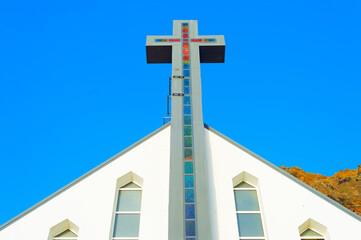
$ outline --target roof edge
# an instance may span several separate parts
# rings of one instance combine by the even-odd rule
[[[358,215],[342,205],[315,189],[298,179],[292,175],[281,169],[275,165],[258,155],[243,146],[231,139],[216,130],[212,128],[206,124],[204,124],[204,127],[213,133],[222,138],[228,142],[244,151],[275,170],[282,174],[286,177],[300,185],[318,196],[329,203],[346,213],[353,217],[357,220],[361,222],[361,216]]]
[[[151,133],[145,137],[136,142],[122,151],[118,153],[104,162],[99,165],[88,172],[84,174],[78,178],[74,180],[65,186],[44,199],[34,205],[18,215],[14,217],[0,226],[0,231],[1,231],[7,227],[20,219],[25,216],[52,199],[68,189],[79,182],[96,172],[107,165],[112,162],[116,159],[139,145],[168,127],[171,123],[169,122]]]

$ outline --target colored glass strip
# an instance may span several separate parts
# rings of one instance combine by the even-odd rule
[[[194,156],[193,137],[192,110],[191,80],[190,59],[189,36],[189,23],[182,23],[182,59],[184,82],[183,89],[184,87],[183,108],[184,112],[183,113],[184,117],[183,128],[184,171],[184,211],[185,240],[196,240],[196,211],[195,180],[194,161],[193,154]]]

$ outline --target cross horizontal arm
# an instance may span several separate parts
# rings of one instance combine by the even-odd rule
[[[148,63],[171,63],[172,61],[172,45],[175,43],[180,43],[180,38],[176,38],[172,36],[147,36],[146,46],[147,62]]]

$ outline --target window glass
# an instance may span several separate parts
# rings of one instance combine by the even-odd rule
[[[118,191],[117,199],[116,212],[114,217],[114,221],[113,240],[120,238],[124,239],[127,238],[138,239],[139,233],[140,214],[141,208],[141,204],[142,192],[140,186],[132,182],[131,182],[121,187]]]
[[[259,213],[240,213],[242,214],[237,214],[238,225],[239,235],[241,237],[257,237],[264,236],[262,225],[262,221]]]
[[[117,211],[140,211],[141,205],[141,196],[142,192],[141,191],[137,191],[121,190],[120,192],[119,190],[118,196]]]
[[[115,220],[113,237],[138,237],[139,231],[139,227],[140,215],[138,214],[117,214]]]
[[[234,192],[235,196],[236,210],[239,211],[259,211],[259,206],[258,202],[257,193],[255,190],[245,190],[239,191],[235,190]]]

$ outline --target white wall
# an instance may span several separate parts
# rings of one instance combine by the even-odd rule
[[[140,235],[141,239],[167,239],[168,219],[169,166],[170,146],[170,126],[163,130],[110,163],[57,196],[38,208],[7,227],[0,232],[0,240],[47,240],[50,228],[64,220],[68,219],[79,227],[79,235],[78,240],[101,240],[108,239],[112,231],[111,226],[113,215],[113,210],[116,192],[116,180],[131,171],[143,178],[144,182],[143,188],[141,217],[140,228]]]
[[[214,190],[216,195],[215,204],[218,215],[219,237],[220,240],[226,240],[237,239],[238,233],[233,190],[232,178],[244,171],[258,178],[258,189],[260,197],[260,204],[263,211],[266,239],[273,240],[299,239],[298,227],[308,219],[311,218],[326,226],[328,230],[329,240],[361,239],[361,222],[303,187],[264,163],[210,131],[206,131],[210,147],[210,157],[212,173],[214,176]]]

